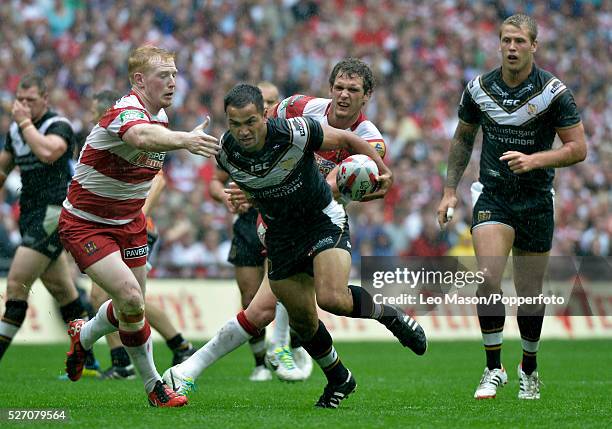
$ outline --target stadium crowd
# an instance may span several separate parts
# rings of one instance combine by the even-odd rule
[[[238,81],[258,82],[265,79],[276,84],[284,97],[297,93],[326,97],[329,88],[328,75],[334,63],[346,56],[361,57],[373,67],[378,83],[365,113],[382,131],[389,149],[386,159],[395,173],[395,186],[385,200],[349,206],[355,268],[362,255],[404,255],[435,256],[465,248],[471,212],[469,185],[479,175],[476,161],[470,164],[458,193],[462,198],[452,224],[442,233],[436,223],[436,210],[442,191],[448,145],[457,120],[456,105],[467,80],[499,65],[497,26],[506,17],[521,10],[533,16],[540,25],[538,65],[556,74],[573,92],[585,126],[589,150],[586,162],[556,172],[556,227],[552,255],[610,255],[612,232],[612,86],[612,1],[604,0],[566,2],[447,0],[433,2],[358,0],[315,1],[277,0],[220,1],[216,0],[13,0],[0,3],[0,60],[0,148],[8,130],[15,90],[20,76],[30,71],[45,75],[51,88],[50,107],[72,119],[75,130],[84,138],[91,128],[88,107],[94,94],[104,89],[128,90],[126,59],[131,48],[150,42],[177,52],[178,81],[174,104],[168,111],[172,128],[189,130],[209,114],[214,119],[208,132],[219,137],[225,129],[222,95]],[[215,168],[214,162],[180,151],[168,156],[164,167],[169,184],[154,215],[161,239],[152,276],[211,277],[232,275],[233,269],[227,262],[233,216],[209,197],[208,186]],[[19,179],[15,173],[0,192],[0,258],[7,260],[20,240],[17,223]],[[479,159],[478,143],[473,158]]]

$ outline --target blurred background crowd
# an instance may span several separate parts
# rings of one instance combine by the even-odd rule
[[[384,201],[349,205],[355,269],[362,256],[471,254],[469,185],[478,177],[479,142],[459,190],[461,200],[452,224],[442,233],[436,224],[436,209],[442,193],[449,142],[457,122],[457,104],[466,81],[499,65],[498,27],[505,17],[518,12],[530,13],[538,22],[540,33],[536,64],[556,74],[573,91],[587,134],[589,152],[586,162],[556,172],[556,228],[552,255],[610,255],[612,230],[611,198],[612,170],[612,0],[591,1],[439,0],[435,1],[391,0],[9,0],[0,3],[0,148],[11,121],[10,111],[19,77],[28,72],[39,72],[48,78],[51,108],[68,117],[83,140],[92,126],[88,112],[92,95],[104,89],[128,91],[127,58],[130,49],[148,42],[176,51],[179,74],[174,104],[168,111],[172,129],[191,129],[208,114],[214,119],[209,133],[220,136],[224,130],[223,94],[239,81],[258,82],[265,79],[278,85],[282,97],[300,93],[316,96],[328,96],[328,75],[336,61],[347,56],[361,57],[373,68],[378,84],[365,113],[382,131],[388,147],[387,162],[394,168],[395,186]],[[170,154],[164,167],[169,184],[154,214],[161,238],[152,275],[160,277],[231,277],[234,269],[226,263],[234,217],[208,196],[208,185],[215,168],[214,162],[181,151]],[[0,257],[6,261],[20,240],[16,219],[19,182],[16,173],[0,192]]]

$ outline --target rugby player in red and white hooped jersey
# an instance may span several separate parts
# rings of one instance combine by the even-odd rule
[[[174,61],[174,54],[153,46],[142,46],[132,52],[128,60],[128,71],[132,90],[107,111],[89,135],[81,152],[60,218],[59,231],[63,245],[73,256],[79,267],[113,298],[100,307],[96,317],[87,322],[76,320],[71,322],[69,332],[73,341],[66,361],[66,370],[69,378],[74,381],[80,378],[83,366],[84,351],[90,349],[98,338],[119,329],[120,339],[143,380],[151,406],[172,407],[186,405],[186,397],[178,395],[162,382],[153,361],[150,327],[144,316],[144,300],[147,248],[146,224],[142,209],[152,181],[162,166],[166,151],[186,149],[195,154],[209,157],[216,154],[219,148],[216,138],[202,132],[205,123],[188,133],[168,130],[168,121],[164,108],[171,106],[175,90],[177,70]]]
[[[366,116],[363,109],[372,94],[375,82],[371,69],[365,62],[355,58],[345,58],[336,64],[329,75],[330,93],[331,98],[321,98],[298,94],[286,98],[270,109],[268,116],[284,118],[303,117],[310,117],[315,119],[323,125],[329,125],[335,128],[351,131],[371,144],[384,160],[386,152],[386,146],[382,135],[378,129]],[[317,151],[315,155],[319,168],[329,184],[336,199],[345,206],[351,201],[339,193],[336,184],[337,165],[352,154],[346,149],[332,151]],[[275,323],[273,338],[289,338],[288,324]],[[275,321],[289,320],[285,307],[280,303],[276,308]],[[260,214],[257,220],[258,233],[265,232],[266,226]],[[306,356],[300,352],[301,348],[297,347],[293,350],[296,355],[296,361],[305,362]],[[292,344],[298,345],[293,337]]]
[[[386,153],[386,147],[383,137],[378,129],[366,116],[362,109],[371,97],[375,82],[372,72],[367,64],[357,58],[346,58],[337,63],[330,74],[329,81],[331,98],[320,98],[303,95],[294,95],[285,99],[270,110],[270,117],[290,118],[303,116],[316,118],[321,124],[329,125],[335,128],[349,130],[370,143],[383,159]],[[338,196],[335,180],[335,167],[343,160],[352,154],[345,149],[334,151],[320,151],[316,153],[317,159],[321,172],[326,176],[335,196]]]

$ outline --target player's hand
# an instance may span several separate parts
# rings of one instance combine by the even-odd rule
[[[458,200],[454,193],[445,192],[445,193],[438,207],[437,214],[437,220],[441,230],[445,229],[447,223],[451,221],[453,217],[455,208],[457,204]]]
[[[364,202],[382,198],[387,194],[393,183],[393,176],[390,170],[378,176],[377,177],[378,186],[377,186],[376,190],[368,194],[365,194],[360,201]]]
[[[336,180],[337,174],[339,168],[337,165],[326,175],[326,180],[331,189],[334,199],[339,199],[337,198],[341,195],[338,188]],[[315,156],[319,156],[319,155],[315,153]]]
[[[206,116],[205,120],[200,124],[195,127],[191,132],[194,133],[204,133],[210,124],[211,120],[210,116]]]
[[[19,124],[26,120],[31,120],[31,112],[30,108],[26,105],[22,103],[17,100],[15,100],[12,107],[12,115],[14,120]]]
[[[220,149],[220,145],[218,143],[218,139],[205,133],[204,131],[208,126],[210,122],[210,117],[208,117],[200,124],[194,128],[191,132],[187,134],[189,136],[186,142],[185,148],[194,154],[209,158],[209,157],[217,155]]]
[[[231,212],[241,214],[247,212],[252,206],[251,202],[248,199],[247,195],[233,182],[229,183],[229,188],[224,189],[224,192],[229,196],[226,200],[226,205]]]
[[[512,172],[516,174],[522,174],[538,168],[534,162],[534,158],[530,155],[524,154],[520,152],[516,151],[508,151],[503,153],[499,160],[507,163]]]

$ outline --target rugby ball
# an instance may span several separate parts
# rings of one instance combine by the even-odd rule
[[[340,193],[347,198],[353,201],[361,201],[364,195],[372,192],[376,190],[378,183],[376,179],[379,173],[376,163],[366,155],[358,154],[350,156],[342,161],[339,166],[336,178],[336,182]]]

